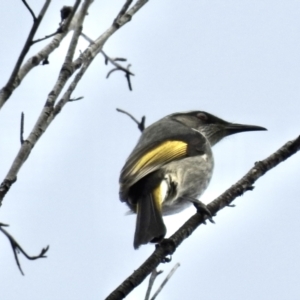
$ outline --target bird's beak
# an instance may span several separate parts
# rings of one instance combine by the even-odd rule
[[[225,129],[227,133],[227,135],[235,134],[237,133],[249,131],[263,131],[268,130],[265,128],[260,126],[252,125],[237,124],[233,123],[228,123],[225,127]]]

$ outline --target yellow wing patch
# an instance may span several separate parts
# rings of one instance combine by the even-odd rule
[[[152,192],[152,201],[154,201],[154,204],[157,209],[161,212],[162,207],[162,203],[164,199],[165,195],[164,191],[163,190],[162,183],[160,183]],[[139,209],[139,202],[137,202],[136,207],[136,213]]]
[[[163,200],[164,195],[162,195],[162,187],[160,183],[153,191],[153,196],[156,206],[159,210],[160,211],[161,211],[162,203],[164,199]]]
[[[138,172],[146,168],[158,165],[164,164],[178,158],[184,157],[187,152],[188,143],[181,141],[166,141],[153,149],[147,153],[143,155],[143,157],[136,162],[132,169],[133,174]]]

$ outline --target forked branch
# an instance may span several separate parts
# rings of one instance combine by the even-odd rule
[[[14,238],[14,237],[7,232],[3,227],[7,227],[8,225],[1,223],[0,224],[0,230],[8,239],[11,245],[14,255],[16,263],[22,275],[24,275],[24,273],[22,270],[18,257],[18,253],[22,253],[28,260],[35,260],[41,258],[46,258],[46,256],[45,255],[49,248],[49,246],[46,246],[48,247],[42,249],[40,253],[36,256],[32,256],[28,255],[25,251],[20,245]]]

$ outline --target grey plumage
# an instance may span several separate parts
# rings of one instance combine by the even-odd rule
[[[227,135],[245,131],[266,130],[262,127],[229,123],[208,113],[199,111],[193,111],[185,113],[177,113],[167,116],[148,127],[144,130],[136,146],[128,158],[121,172],[120,179],[120,199],[128,204],[131,210],[137,213],[137,218],[134,247],[138,248],[141,244],[160,241],[167,232],[163,222],[162,215],[167,215],[179,212],[191,205],[191,200],[198,199],[207,187],[212,175],[214,163],[211,147]]]

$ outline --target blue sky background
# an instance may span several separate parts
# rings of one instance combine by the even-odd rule
[[[127,57],[136,76],[132,78],[133,92],[129,91],[123,74],[116,72],[106,81],[105,76],[111,67],[105,66],[102,56],[97,57],[75,91],[73,97],[85,96],[83,100],[68,104],[40,140],[19,173],[18,179],[5,198],[0,211],[0,222],[11,224],[9,230],[30,254],[35,255],[46,245],[50,245],[48,258],[32,262],[20,257],[25,276],[21,276],[6,238],[0,235],[0,275],[1,299],[9,300],[16,299],[103,299],[141,264],[153,251],[154,245],[143,246],[137,251],[133,250],[134,216],[124,216],[128,208],[118,200],[118,175],[140,134],[134,123],[126,116],[116,112],[117,107],[127,110],[139,119],[145,114],[147,125],[170,113],[191,110],[204,110],[232,122],[260,125],[268,128],[268,132],[252,132],[229,137],[214,147],[215,163],[214,175],[209,187],[201,199],[208,203],[233,184],[251,168],[255,162],[265,158],[289,140],[296,138],[300,133],[300,1],[236,1],[165,1],[151,0],[134,16],[133,20],[115,34],[105,45],[104,50],[112,57]],[[201,226],[176,252],[171,263],[159,266],[164,272],[157,281],[158,285],[177,261],[181,266],[157,299],[205,299],[210,300],[299,299],[300,254],[300,202],[300,155],[296,155],[267,174],[255,184],[255,189],[235,201],[237,207],[224,209],[215,218],[216,225]],[[25,79],[0,112],[0,177],[4,178],[19,148],[19,125],[21,112],[25,113],[25,137],[29,134],[55,82],[70,39],[71,33],[59,48],[49,57],[50,65],[36,67]],[[1,59],[0,86],[5,85],[33,21],[21,1],[1,1],[0,5]],[[113,21],[124,1],[94,1],[82,31],[92,38],[98,37]],[[42,37],[56,30],[60,21],[59,11],[62,6],[61,1],[53,0],[36,37]],[[193,207],[178,215],[165,218],[169,236],[195,212]],[[127,299],[144,299],[147,282],[136,289]],[[28,2],[37,14],[44,1],[32,0]],[[29,56],[35,54],[47,41],[33,46]],[[82,40],[77,51],[85,49],[88,43]]]

